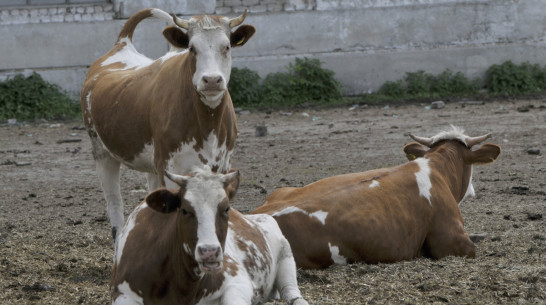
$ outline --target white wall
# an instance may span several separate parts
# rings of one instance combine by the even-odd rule
[[[38,71],[47,79],[74,93],[79,92],[88,66],[112,46],[125,20],[115,17],[130,15],[141,7],[155,6],[184,15],[201,11],[210,13],[214,5],[216,13],[235,16],[247,7],[250,11],[245,22],[257,26],[257,33],[246,45],[233,51],[234,66],[245,67],[255,70],[262,76],[272,72],[285,71],[285,66],[297,57],[313,57],[321,60],[325,67],[335,71],[347,94],[359,94],[378,89],[384,81],[400,79],[407,72],[422,70],[432,73],[439,73],[448,68],[454,71],[460,71],[470,77],[481,77],[489,66],[511,60],[517,63],[525,61],[546,65],[546,7],[543,0],[262,0],[206,0],[202,1],[146,0],[116,0],[113,4],[34,8],[0,8],[0,79],[22,72]],[[139,51],[152,57],[157,57],[166,52],[168,47],[161,34],[164,24],[158,21],[147,21],[138,26],[134,41]]]

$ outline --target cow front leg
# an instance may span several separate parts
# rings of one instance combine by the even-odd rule
[[[462,222],[458,220],[454,221],[444,221],[443,224],[432,227],[425,241],[426,251],[433,259],[439,259],[448,256],[458,256],[471,258],[475,258],[475,245],[470,239],[468,235],[464,230]]]
[[[123,203],[120,190],[120,162],[113,158],[107,155],[102,155],[102,157],[96,160],[96,165],[98,174],[104,194],[107,206],[106,207],[112,229],[112,236],[115,242],[120,233],[124,223],[124,216]]]
[[[302,296],[298,287],[297,281],[296,266],[290,246],[289,242],[284,237],[281,243],[282,249],[279,258],[277,273],[275,281],[275,286],[281,297],[284,300],[289,304],[294,305],[308,305],[308,303]]]

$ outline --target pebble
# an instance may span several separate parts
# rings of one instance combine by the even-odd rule
[[[526,151],[528,154],[533,155],[539,155],[540,153],[540,149],[536,148],[527,148]]]
[[[475,243],[479,242],[487,238],[488,236],[488,234],[486,233],[474,233],[469,235],[470,239]]]
[[[263,137],[267,135],[268,134],[267,127],[268,126],[262,125],[257,125],[256,127],[255,136],[258,137]]]
[[[442,101],[434,101],[436,102],[432,102],[430,106],[431,109],[441,109],[445,107],[445,103]]]

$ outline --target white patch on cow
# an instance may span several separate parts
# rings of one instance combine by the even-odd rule
[[[86,107],[89,114],[87,120],[88,118],[88,124],[91,125],[91,114],[90,116],[91,110],[91,98],[92,90],[90,90],[86,96]]]
[[[331,243],[328,243],[328,246],[331,254],[331,258],[334,262],[336,264],[342,265],[346,265],[347,263],[347,262],[346,258],[340,255],[339,247],[335,246],[332,246]]]
[[[372,181],[369,186],[370,190],[372,188],[378,187],[380,185],[379,181],[375,180],[372,180]]]
[[[473,167],[471,167],[471,175],[470,173],[469,183],[467,189],[463,198],[459,203],[459,206],[467,197],[474,196],[475,196],[475,192],[472,181],[473,171]]]
[[[120,63],[124,64],[126,66],[122,69],[111,69],[111,71],[124,70],[135,68],[137,70],[152,64],[154,61],[147,57],[137,51],[131,41],[128,37],[123,37],[125,38],[120,39],[119,44],[126,43],[126,44],[122,49],[106,59],[101,63],[101,66],[107,66],[111,64]]]
[[[125,164],[132,169],[143,172],[151,172],[151,173],[155,172],[155,167],[153,163],[154,147],[152,139],[152,143],[145,144],[143,148],[130,162],[124,161]]]
[[[184,251],[189,255],[192,255],[193,254],[191,249],[187,243],[184,243],[183,246]]]
[[[308,212],[302,209],[295,207],[291,206],[293,207],[288,207],[280,211],[274,213],[272,216],[279,216],[287,214],[295,213],[297,212],[302,213],[310,217],[313,217],[320,221],[324,226],[328,214],[329,213],[321,210],[312,213],[308,213]]]
[[[160,58],[162,64],[166,61],[176,56],[181,55],[187,52],[187,49],[180,50],[178,49],[173,49]]]
[[[118,291],[122,294],[121,295],[117,297],[113,304],[118,305],[143,305],[143,298],[131,289],[129,283],[126,281],[123,282],[117,286]]]
[[[429,165],[429,159],[423,158],[418,158],[412,162],[418,164],[420,170],[417,172],[415,174],[420,196],[424,197],[428,200],[430,205],[432,206],[431,199],[431,192],[432,184],[430,179],[430,175],[431,171]]]
[[[130,233],[136,224],[136,218],[139,213],[144,209],[148,207],[146,201],[137,207],[130,215],[126,224],[123,228],[122,232],[119,236],[116,241],[114,257],[114,261],[119,265],[122,257],[124,247],[128,237]]]
[[[196,143],[195,139],[188,143],[182,143],[180,147],[177,151],[170,154],[166,169],[171,172],[179,174],[189,173],[194,166],[202,166],[203,163],[199,155],[207,161],[206,165],[210,166],[211,168],[216,167],[218,172],[226,172],[231,167],[230,164],[231,156],[232,152],[227,150],[226,144],[224,143],[218,147],[219,140],[213,130],[209,135],[204,140],[202,149],[196,151],[194,147]]]

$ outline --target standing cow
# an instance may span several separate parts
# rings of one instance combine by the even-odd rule
[[[117,242],[111,281],[112,304],[120,305],[155,304],[190,304],[246,305],[266,302],[278,294],[291,305],[308,305],[301,295],[297,285],[295,262],[288,242],[271,215],[254,215],[244,216],[229,206],[229,200],[235,195],[239,182],[239,173],[219,174],[213,173],[207,165],[188,176],[176,175],[166,172],[168,178],[180,186],[175,192],[162,188],[149,194],[130,216]]]
[[[316,182],[300,188],[282,188],[274,192],[252,214],[263,213],[273,215],[291,245],[297,266],[303,268],[324,268],[332,264],[343,264],[361,261],[368,263],[393,262],[423,256],[438,259],[449,255],[475,257],[475,246],[464,229],[462,216],[457,205],[468,195],[475,195],[472,183],[472,165],[492,163],[500,153],[500,147],[493,144],[485,144],[475,151],[470,148],[486,140],[491,134],[478,137],[467,137],[461,129],[454,128],[448,132],[442,132],[429,139],[410,135],[416,141],[405,146],[404,151],[412,161],[399,166],[331,177]]]
[[[114,240],[124,223],[123,206],[119,184],[121,163],[132,169],[147,173],[148,189],[152,190],[165,185],[164,173],[166,169],[179,174],[185,174],[197,165],[209,165],[216,171],[224,173],[231,168],[231,152],[234,147],[237,133],[235,112],[227,88],[231,70],[231,47],[243,46],[255,32],[253,25],[242,25],[232,33],[232,29],[243,22],[247,12],[236,18],[230,19],[220,16],[200,16],[185,20],[172,16],[158,9],[146,9],[135,14],[125,23],[113,48],[90,67],[81,94],[81,103],[84,122],[92,142],[92,151],[107,204]],[[172,51],[155,61],[137,52],[132,43],[133,32],[140,21],[150,17],[157,17],[177,26],[167,26],[162,33],[172,47]]]

